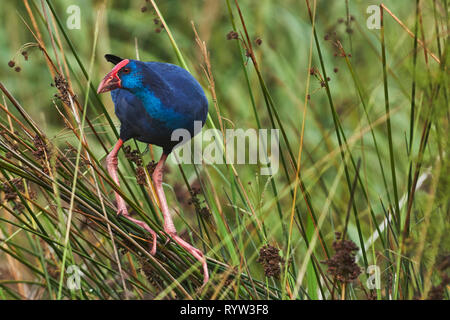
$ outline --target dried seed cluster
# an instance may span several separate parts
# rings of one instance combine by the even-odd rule
[[[13,59],[9,61],[8,60],[8,65],[10,68],[14,68],[14,71],[19,72],[21,71],[21,67],[18,65],[17,65],[15,60],[18,54],[18,52]],[[29,58],[28,53],[26,50],[23,50],[20,52],[22,56],[23,56],[25,61],[28,61]]]
[[[139,151],[140,150],[131,150],[131,147],[129,146],[125,146],[123,149],[124,153],[126,158],[134,163],[138,166],[142,166],[143,162],[142,157]]]
[[[351,282],[358,278],[361,272],[360,267],[356,264],[355,259],[355,252],[359,249],[353,241],[349,240],[340,240],[341,236],[338,232],[336,235],[337,240],[333,241],[333,247],[335,251],[335,255],[328,260],[321,262],[328,265],[328,273],[332,275],[335,279],[341,282],[346,283]]]
[[[24,51],[21,52],[22,55],[27,62],[28,60],[28,52],[24,50]]]
[[[146,4],[140,8],[140,12],[145,13],[149,11],[156,17],[153,20],[153,21],[155,25],[156,26],[154,30],[156,33],[160,33],[163,29],[164,31],[164,25],[157,16],[156,12],[152,7],[150,11]],[[146,2],[148,2],[147,0]]]
[[[146,181],[146,176],[144,168],[141,166],[140,166],[136,168],[136,178],[137,184],[142,185],[144,185]]]
[[[49,154],[49,150],[46,144],[40,136],[36,134],[34,138],[33,139],[33,143],[36,149],[32,151],[34,157],[39,160],[43,160],[45,161]]]
[[[353,32],[353,30],[351,26],[352,22],[356,21],[355,20],[355,17],[353,15],[349,15],[348,18],[344,19],[345,18],[340,18],[338,19],[338,23],[341,24],[345,23],[346,27],[346,29],[345,31],[350,34],[354,33]]]
[[[191,190],[191,198],[188,202],[189,205],[194,205],[194,206],[196,213],[203,217],[205,219],[210,219],[212,214],[207,206],[203,206],[203,205],[206,201],[205,200],[201,201],[199,198],[200,193],[201,195],[200,189],[192,187]]]
[[[139,261],[141,266],[139,270],[143,272],[150,284],[157,288],[162,288],[164,287],[164,283],[161,278],[158,274],[153,268],[148,259],[144,258],[140,258]]]
[[[67,81],[64,77],[60,75],[56,75],[54,79],[54,86],[58,89],[59,93],[60,94],[55,94],[54,97],[60,100],[65,104],[69,106],[71,105],[70,98],[70,93],[69,86]]]
[[[163,282],[157,273],[154,271],[150,262],[143,254],[140,250],[138,250],[132,242],[123,237],[122,242],[119,242],[118,247],[120,254],[124,255],[132,250],[136,254],[140,265],[138,269],[139,272],[142,271],[146,277],[149,282],[154,286],[158,288],[162,288]],[[151,241],[150,236],[145,237]]]
[[[324,39],[325,41],[329,41],[333,46],[334,53],[333,54],[334,57],[347,57],[351,58],[353,54],[349,53],[345,53],[342,47],[341,40],[336,31],[332,31],[330,32],[325,34]]]
[[[15,178],[8,182],[4,182],[1,186],[2,191],[3,189],[4,195],[4,199],[7,201],[15,201],[18,197],[18,193],[17,195],[16,189],[20,192],[24,192],[25,190],[22,178]]]
[[[310,75],[314,77],[319,81],[321,88],[327,87],[326,86],[326,82],[324,78],[318,69],[314,67],[313,67],[309,69],[309,71]],[[327,82],[330,82],[331,80],[331,78],[327,76],[326,78]],[[310,99],[310,97],[308,94],[308,99]]]
[[[4,200],[9,202],[13,205],[13,209],[20,214],[25,208],[19,198],[18,192],[23,194],[25,191],[24,183],[22,178],[14,178],[8,182],[4,182],[4,183],[0,185],[0,190],[4,191]],[[35,199],[37,194],[33,191],[28,186],[30,198]]]
[[[248,58],[252,58],[252,60],[255,60],[254,53],[253,49],[250,42],[244,40],[242,36],[241,38],[238,33],[233,30],[229,32],[228,32],[226,36],[227,41],[228,40],[239,39],[243,45],[245,52],[245,56]],[[254,41],[254,43],[258,46],[262,45],[262,40],[260,37],[256,37]]]
[[[123,148],[125,155],[125,157],[132,162],[136,164],[136,180],[139,185],[144,185],[146,181],[146,175],[145,170],[143,166],[143,162],[141,153],[137,150],[131,150],[131,146],[126,146]],[[146,166],[148,170],[149,168],[150,164]],[[152,169],[151,173],[149,169],[149,171],[150,175],[153,171]]]
[[[156,26],[155,31],[156,33],[160,33],[164,28],[164,25],[158,18],[154,18],[153,21]]]
[[[40,137],[37,133],[33,139],[33,143],[35,148],[36,149],[32,151],[34,157],[38,160],[41,165],[43,169],[42,169],[45,174],[49,174],[49,171],[47,163],[51,156],[51,149],[50,149],[45,136]]]
[[[151,176],[156,168],[157,164],[154,160],[151,160],[147,165],[146,167],[149,174]]]
[[[280,274],[281,270],[281,265],[284,261],[282,257],[279,254],[279,249],[276,248],[270,245],[266,245],[261,248],[259,254],[259,258],[256,260],[263,266],[266,277],[273,277],[278,278]]]
[[[226,36],[227,41],[228,40],[237,39],[239,38],[239,34],[238,33],[234,31],[230,31]]]

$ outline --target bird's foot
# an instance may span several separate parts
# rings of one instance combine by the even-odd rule
[[[120,208],[118,209],[117,214],[118,216],[121,215],[125,218],[134,223],[140,226],[152,235],[152,245],[150,250],[150,254],[154,256],[156,254],[157,240],[157,236],[156,232],[149,227],[146,223],[140,220],[133,218],[129,215],[127,210],[126,207],[121,209]]]
[[[170,237],[166,241],[166,245],[170,240],[170,238],[171,238],[188,252],[202,264],[204,277],[202,287],[201,285],[200,291],[204,287],[209,280],[209,276],[208,269],[205,256],[204,256],[203,252],[193,246],[181,238],[177,233],[172,231],[173,230],[166,230],[166,232]]]
[[[129,216],[128,210],[125,204],[125,203],[121,197],[117,197],[116,195],[117,207],[117,216],[122,215],[126,217],[127,216]]]

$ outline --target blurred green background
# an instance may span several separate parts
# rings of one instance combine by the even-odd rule
[[[327,201],[331,201],[322,229],[325,240],[332,242],[335,231],[342,229],[350,196],[344,174],[334,184],[342,163],[326,90],[321,84],[322,71],[315,43],[311,41],[311,24],[305,0],[250,0],[239,2],[261,71],[295,156],[299,148],[305,100],[308,94],[302,158],[302,178],[318,216]],[[359,189],[354,193],[364,240],[374,232],[374,222],[381,223],[385,217],[385,209],[394,201],[386,120],[385,98],[381,55],[380,30],[367,28],[369,1],[323,1],[317,1],[315,25],[334,105],[354,159],[362,159],[361,176],[369,201]],[[218,119],[205,76],[201,66],[203,59],[196,43],[191,20],[209,49],[218,105],[227,128],[257,128],[252,105],[252,96],[263,128],[272,128],[260,83],[251,61],[247,56],[244,66],[241,62],[243,51],[239,50],[235,40],[227,40],[227,34],[233,29],[226,1],[208,0],[196,1],[168,0],[157,3],[191,72],[202,84],[210,101],[210,114],[217,127]],[[446,79],[438,78],[441,65],[419,46],[415,79],[417,112],[414,120],[415,136],[412,145],[413,155],[409,157],[409,146],[414,39],[392,16],[385,12],[384,18],[389,99],[391,111],[392,139],[399,200],[407,195],[409,183],[408,176],[411,162],[416,164],[421,132],[426,120],[425,111],[433,105],[433,125],[423,160],[421,174],[431,171],[439,154],[447,154],[448,109]],[[66,30],[83,64],[88,67],[92,50],[94,30],[98,12],[102,12],[99,22],[99,35],[92,77],[94,88],[112,66],[102,58],[104,54],[111,53],[126,58],[136,58],[137,50],[141,60],[179,63],[169,40],[150,4],[145,1],[107,1],[103,11],[104,1],[63,1],[52,2],[63,24],[71,14],[65,11],[74,4],[80,7],[81,29]],[[54,108],[56,89],[50,85],[53,81],[41,52],[35,47],[28,48],[28,61],[20,53],[22,45],[35,41],[24,22],[31,23],[22,1],[5,1],[0,8],[0,79],[55,144],[64,145],[66,141],[76,142]],[[236,165],[237,171],[262,219],[269,235],[269,242],[278,243],[282,250],[286,245],[273,194],[269,189],[267,177],[258,176],[256,166]],[[447,22],[446,1],[422,1],[420,39],[437,56],[449,54],[446,48]],[[188,206],[188,195],[175,167],[172,163],[164,181],[176,192],[166,192],[170,205],[183,208],[187,220],[194,221],[193,208]],[[274,177],[280,196],[281,213],[285,224],[289,225],[292,201],[290,185],[296,177],[291,165],[286,165]],[[415,1],[391,1],[382,2],[413,33],[416,19]],[[345,58],[340,56],[335,40],[339,40],[347,53],[364,97],[380,153],[378,159],[367,119]],[[416,193],[412,229],[418,230],[428,203],[429,187],[432,183],[428,179]],[[215,186],[226,215],[233,217],[234,211],[229,202],[230,193],[229,186],[221,184],[220,174],[211,169],[211,184]],[[86,83],[72,53],[64,43],[75,91],[80,93],[79,100],[84,101],[82,94]],[[88,116],[102,134],[111,134],[104,117],[88,109]],[[441,187],[434,207],[448,208],[447,187]],[[440,81],[443,92],[430,106],[429,87]],[[359,245],[358,228],[352,216],[348,229],[349,237]],[[108,94],[101,98],[118,127],[113,104]],[[305,252],[300,233],[293,232],[293,242],[297,252]],[[440,242],[439,252],[448,253],[449,242],[446,234]],[[296,201],[306,220],[306,207],[299,191]],[[311,67],[319,70],[320,76],[311,76],[309,90],[307,94],[307,79]],[[189,182],[195,183],[195,170],[185,165]],[[48,32],[42,33],[50,55],[54,59]],[[230,1],[239,32],[243,32],[234,3]],[[17,73],[7,65],[9,60],[15,60],[22,70]],[[380,160],[384,167],[388,190],[380,176]],[[281,138],[281,149],[289,164],[285,140]],[[32,8],[41,8],[41,1],[30,1]],[[243,69],[248,71],[251,92],[248,87]],[[227,169],[218,165],[218,171],[227,174]],[[337,190],[330,200],[329,193],[335,186]],[[261,272],[260,266],[256,264],[250,268]],[[99,147],[97,157],[106,156]],[[370,217],[369,204],[376,216]],[[449,225],[444,213],[445,231]],[[309,67],[310,49],[313,61]],[[301,254],[295,260],[301,265]],[[448,164],[442,167],[448,173]],[[263,40],[259,46],[255,39]],[[139,144],[141,151],[146,148]]]

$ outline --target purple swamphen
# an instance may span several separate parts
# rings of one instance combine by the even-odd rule
[[[111,96],[115,106],[115,112],[121,123],[119,140],[107,157],[107,169],[114,182],[119,185],[119,179],[117,173],[118,161],[117,154],[124,142],[132,138],[149,144],[153,144],[163,148],[163,153],[153,173],[152,178],[159,201],[164,220],[164,231],[176,242],[202,263],[204,274],[204,285],[209,278],[205,256],[202,252],[185,241],[177,233],[167,203],[162,184],[164,164],[169,154],[180,141],[172,141],[172,132],[177,129],[186,129],[192,138],[197,132],[193,129],[204,125],[208,111],[208,102],[202,87],[190,73],[181,67],[167,63],[151,62],[145,62],[129,59],[125,59],[108,54],[104,57],[116,66],[104,78],[99,85],[97,93],[111,92]],[[118,210],[116,214],[120,214],[152,234],[153,240],[151,252],[154,256],[156,252],[156,233],[144,222],[130,217],[123,198],[115,191]],[[195,121],[201,122],[201,126],[194,126]]]

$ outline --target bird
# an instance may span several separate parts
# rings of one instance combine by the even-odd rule
[[[132,138],[145,143],[162,147],[162,154],[152,174],[152,178],[164,220],[164,231],[177,243],[201,263],[203,270],[203,286],[208,282],[209,276],[206,258],[202,251],[196,248],[187,242],[178,235],[172,219],[162,185],[164,165],[172,150],[178,146],[180,141],[172,141],[172,133],[178,129],[187,130],[191,139],[204,126],[208,113],[208,102],[204,90],[196,79],[185,69],[174,64],[159,62],[146,62],[130,59],[124,59],[111,54],[106,54],[105,59],[115,65],[100,83],[97,90],[98,94],[110,92],[116,115],[120,121],[120,131],[119,138],[112,150],[106,157],[106,164],[108,172],[116,184],[120,185],[117,172],[118,168],[118,153],[125,142]],[[146,222],[130,217],[124,199],[114,190],[117,206],[117,214],[135,223],[151,234],[153,241],[150,253],[155,256],[157,237],[156,232],[149,227]]]

